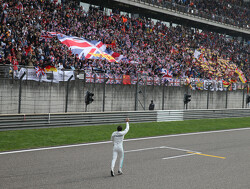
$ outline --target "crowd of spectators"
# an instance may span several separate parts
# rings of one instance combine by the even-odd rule
[[[127,15],[122,16],[118,12],[108,15],[104,12],[96,8],[90,7],[87,12],[74,1],[60,4],[55,1],[45,0],[0,0],[1,9],[0,12],[1,19],[0,32],[0,64],[9,65],[13,65],[14,70],[17,70],[20,65],[33,67],[38,66],[43,68],[49,65],[57,67],[59,69],[85,70],[92,70],[96,69],[105,73],[120,74],[128,74],[133,75],[139,72],[146,75],[162,75],[163,70],[168,70],[174,77],[181,78],[190,77],[199,78],[218,79],[222,78],[227,79],[235,77],[234,71],[236,67],[240,68],[245,74],[248,80],[250,71],[249,64],[249,43],[222,34],[181,26],[168,26],[161,22],[154,22],[149,18],[131,18]],[[64,45],[55,37],[48,36],[47,32],[58,32],[67,35],[82,37],[88,40],[99,40],[106,44],[108,49],[123,55],[124,59],[118,62],[112,63],[105,60],[80,60]],[[194,55],[195,51],[200,52],[202,56],[196,57]]]
[[[146,2],[151,4],[178,10],[180,11],[189,13],[201,16],[207,18],[225,23],[242,27],[249,29],[250,29],[250,3],[248,2],[244,2],[244,0],[141,0],[142,2]],[[179,9],[177,8],[180,7]],[[185,8],[180,8],[183,7]]]

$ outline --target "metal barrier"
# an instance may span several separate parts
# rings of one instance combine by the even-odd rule
[[[156,111],[149,111],[141,112],[137,111],[135,112],[111,112],[85,113],[87,112],[79,113],[73,113],[51,114],[20,114],[4,115],[0,115],[0,130],[20,129],[23,128],[39,128],[46,127],[51,128],[49,127],[78,126],[96,125],[107,124],[116,124],[123,123],[128,116],[132,122],[153,122],[157,121],[157,116]]]
[[[192,110],[184,111],[183,118],[183,120],[200,119],[208,119],[225,118],[243,117],[250,117],[250,109],[217,109],[215,110]]]
[[[22,129],[41,128],[65,127],[78,126],[87,126],[109,124],[115,124],[124,123],[125,119],[129,116],[131,123],[148,122],[154,122],[177,121],[195,119],[225,118],[236,117],[250,117],[250,109],[219,109],[217,110],[171,110],[149,111],[138,111],[116,112],[103,112],[93,113],[95,112],[88,113],[84,112],[80,113],[45,114],[20,114],[0,115],[0,130],[9,130]]]

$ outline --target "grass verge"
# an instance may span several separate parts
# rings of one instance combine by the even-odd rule
[[[102,141],[106,141],[110,140],[111,133],[116,130],[117,125],[101,125],[99,126],[69,127],[58,128],[38,129],[17,130],[13,131],[0,131],[0,151],[5,151],[43,147],[65,145],[72,144],[93,142]],[[130,123],[130,130],[125,138],[134,138],[154,136],[175,134],[206,131],[219,130],[238,128],[250,127],[250,117],[246,117],[244,118],[238,118],[216,119],[193,120],[166,122],[138,123]],[[125,128],[125,123],[120,124]]]

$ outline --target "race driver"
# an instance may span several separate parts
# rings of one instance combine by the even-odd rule
[[[116,131],[112,133],[111,139],[113,142],[113,157],[111,165],[111,176],[115,177],[114,170],[115,165],[116,161],[118,155],[119,157],[119,165],[118,174],[122,174],[123,173],[122,170],[124,155],[123,144],[123,140],[125,135],[129,130],[129,118],[127,118],[126,121],[126,128],[123,132],[122,130],[122,126],[118,126]]]

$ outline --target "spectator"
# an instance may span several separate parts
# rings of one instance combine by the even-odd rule
[[[247,78],[249,81],[249,44],[245,44],[237,39],[213,32],[189,28],[183,26],[169,27],[159,21],[155,23],[150,19],[142,17],[138,18],[131,18],[114,13],[107,15],[98,9],[93,7],[87,12],[81,9],[76,2],[66,2],[62,5],[58,3],[53,3],[49,1],[12,1],[0,0],[2,3],[0,12],[2,24],[0,27],[0,44],[6,64],[14,64],[15,57],[19,65],[40,66],[44,68],[48,65],[52,65],[63,68],[89,70],[101,70],[106,73],[119,74],[127,74],[134,75],[139,74],[151,76],[159,76],[163,75],[163,70],[167,70],[173,77],[182,78],[188,77],[214,79],[223,78],[231,78],[234,70],[237,67],[244,71]],[[56,38],[52,38],[48,31],[54,31],[68,35],[81,37],[91,40],[99,40],[106,44],[108,49],[117,53],[122,54],[124,58],[118,63],[111,63],[101,60],[79,60],[73,56],[68,47],[60,43]],[[236,13],[243,9],[235,6],[228,8],[222,1],[215,3],[216,9],[212,9],[212,4],[208,1],[198,1],[194,0],[192,6],[204,12],[223,14],[224,17],[237,19]],[[249,10],[247,9],[239,14],[243,22],[249,23]],[[180,3],[186,6],[190,4],[189,0],[184,2],[173,0],[176,4]],[[227,0],[228,5],[235,5],[235,1],[231,0]],[[195,51],[199,51],[202,56],[194,57]],[[221,8],[232,9],[232,13],[229,11],[222,12]],[[155,1],[155,3],[166,2],[168,1]],[[243,4],[241,0],[239,5]],[[231,13],[231,17],[227,15]]]
[[[149,110],[154,110],[155,105],[154,104],[152,99],[151,102],[149,106]]]

